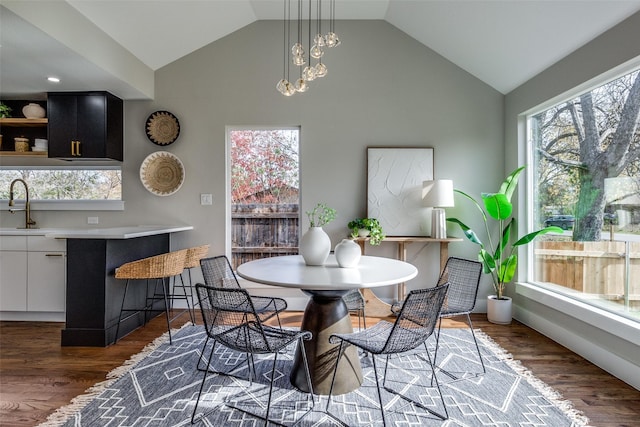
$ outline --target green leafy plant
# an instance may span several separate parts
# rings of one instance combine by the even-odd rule
[[[334,220],[336,216],[336,210],[327,206],[327,205],[323,203],[319,203],[310,211],[306,211],[306,213],[310,222],[310,227],[321,227]]]
[[[348,227],[351,231],[351,237],[355,238],[359,236],[359,230],[369,230],[369,243],[372,245],[379,245],[382,240],[386,237],[380,224],[378,220],[374,218],[356,218],[348,223]]]
[[[472,201],[482,215],[488,240],[486,244],[481,241],[477,233],[460,220],[456,218],[447,218],[447,221],[455,223],[460,226],[466,237],[472,242],[481,246],[477,258],[483,265],[483,272],[491,275],[495,292],[498,299],[503,299],[504,287],[512,281],[516,270],[518,257],[515,252],[517,247],[532,242],[537,236],[551,232],[563,233],[561,228],[554,226],[550,226],[530,233],[520,238],[516,237],[517,230],[516,221],[512,216],[513,207],[511,203],[512,196],[517,186],[520,173],[524,170],[525,165],[513,171],[505,180],[496,193],[481,193],[484,208],[471,196],[457,189],[453,191]],[[489,218],[497,221],[499,235],[492,238],[488,225]],[[515,243],[509,244],[512,237],[516,239]]]
[[[0,118],[9,118],[11,113],[12,109],[5,104],[1,102],[0,103]]]

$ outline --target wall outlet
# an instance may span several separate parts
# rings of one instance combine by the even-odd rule
[[[200,201],[201,205],[212,205],[212,194],[200,194]]]
[[[99,224],[99,217],[88,217],[87,219],[87,223],[95,225],[95,224]]]

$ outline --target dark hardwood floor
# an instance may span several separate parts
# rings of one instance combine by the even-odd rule
[[[166,331],[166,324],[163,317],[158,317],[121,340],[118,344],[106,348],[60,347],[60,331],[63,325],[58,323],[0,322],[0,425],[15,427],[37,425],[58,407],[65,405],[92,385],[103,380],[108,372],[121,365],[132,355],[142,350],[144,346]],[[589,418],[593,427],[640,426],[640,392],[531,329],[517,322],[509,326],[499,326],[487,322],[484,314],[473,315],[474,326],[483,330],[541,380],[553,387]],[[286,314],[286,325],[299,326],[303,315],[299,311]],[[457,321],[447,321],[446,327],[461,326]],[[379,319],[367,318],[368,326]],[[172,326],[179,326],[179,321]]]

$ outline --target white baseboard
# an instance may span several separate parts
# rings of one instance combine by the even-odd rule
[[[588,360],[592,363],[635,388],[640,390],[640,366],[614,353],[607,348],[603,347],[593,340],[584,338],[573,331],[565,328],[561,325],[550,321],[548,319],[521,307],[516,307],[516,312],[514,317],[519,321],[532,328]]]

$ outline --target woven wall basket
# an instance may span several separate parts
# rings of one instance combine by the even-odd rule
[[[178,119],[171,113],[167,111],[156,111],[149,116],[145,125],[146,135],[150,141],[158,145],[165,146],[173,143],[178,137],[180,133],[180,125]]]
[[[147,190],[156,195],[161,196],[168,196],[178,191],[184,182],[185,176],[184,166],[178,157],[171,153],[164,151],[157,151],[146,157],[140,168],[140,179]]]

